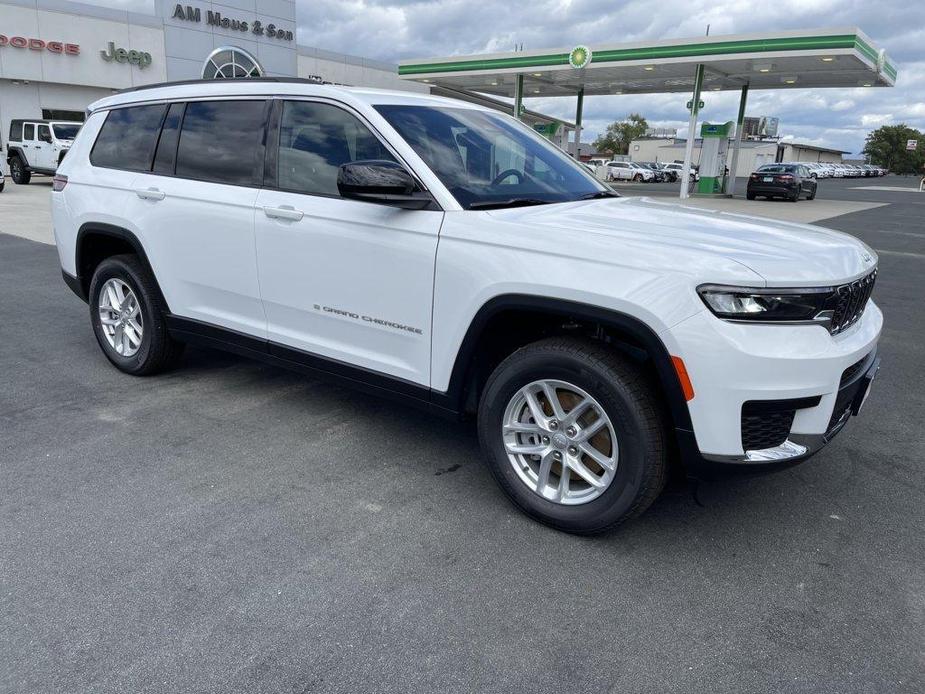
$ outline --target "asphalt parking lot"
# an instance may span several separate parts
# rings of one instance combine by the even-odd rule
[[[819,222],[858,236],[880,253],[880,275],[874,297],[885,313],[881,372],[865,410],[828,448],[806,464],[777,474],[700,483],[676,481],[644,516],[610,535],[589,539],[561,534],[528,520],[508,503],[481,462],[474,431],[400,406],[223,353],[190,348],[180,371],[144,380],[122,375],[108,364],[91,334],[86,308],[62,283],[55,248],[11,211],[36,208],[32,219],[43,219],[47,180],[22,189],[8,182],[0,206],[0,692],[795,692],[925,692],[925,309],[925,193],[860,189],[864,186],[912,187],[912,179],[823,180],[817,201],[768,203],[783,211],[832,200],[872,205]]]

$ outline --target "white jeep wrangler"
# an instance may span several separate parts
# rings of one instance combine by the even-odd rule
[[[861,407],[877,368],[882,315],[870,297],[878,265],[875,253],[853,237],[823,228],[705,211],[642,198],[620,198],[567,155],[512,117],[467,103],[424,95],[332,87],[291,80],[254,79],[147,87],[98,100],[53,183],[54,230],[65,282],[89,304],[93,330],[105,356],[126,374],[146,375],[174,366],[186,342],[218,347],[388,396],[453,417],[475,416],[488,466],[506,493],[529,515],[563,530],[587,533],[605,529],[642,512],[660,494],[672,456],[690,465],[758,467],[802,461],[826,444]]]
[[[11,121],[6,156],[13,182],[20,185],[29,184],[32,173],[54,175],[60,163],[69,150],[82,125],[78,122],[15,119]]]

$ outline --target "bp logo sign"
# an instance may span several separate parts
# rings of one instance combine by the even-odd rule
[[[574,68],[578,69],[586,67],[592,61],[592,52],[587,46],[576,46],[569,54],[569,64]]]

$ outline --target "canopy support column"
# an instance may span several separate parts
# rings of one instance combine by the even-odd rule
[[[574,157],[576,161],[580,161],[579,152],[581,138],[582,124],[582,119],[584,92],[584,88],[583,87],[578,90],[577,99],[575,125],[575,138]]]
[[[692,158],[694,141],[696,137],[696,129],[699,110],[699,103],[704,74],[704,66],[701,64],[696,67],[693,95],[691,103],[691,114],[689,122],[688,135],[686,143],[680,193],[679,198],[684,199],[689,197],[689,187],[691,172]]]
[[[746,106],[749,84],[744,84],[741,91],[739,109],[736,124],[736,134],[733,146],[733,150],[729,174],[726,184],[726,193],[730,196],[734,195],[737,172],[737,169],[741,143],[743,135]]]
[[[515,82],[514,116],[519,120],[521,119],[521,115],[523,98],[523,93],[524,79],[522,74],[517,74]]]

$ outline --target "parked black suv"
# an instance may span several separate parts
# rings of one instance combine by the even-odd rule
[[[780,197],[796,202],[804,195],[809,201],[815,198],[817,190],[817,181],[811,177],[809,170],[804,165],[796,164],[769,164],[761,167],[750,175],[748,183],[746,196],[748,200],[753,200],[758,196],[763,196],[769,199]]]

